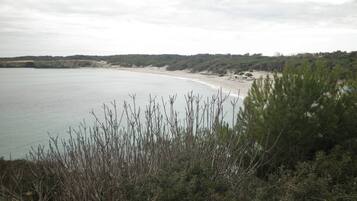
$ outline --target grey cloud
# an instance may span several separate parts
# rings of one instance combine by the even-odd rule
[[[357,1],[352,1],[337,5],[321,3],[305,2],[284,3],[275,0],[253,1],[238,0],[234,1],[220,0],[187,0],[165,1],[139,1],[136,3],[127,3],[131,1],[119,1],[111,0],[105,1],[85,0],[71,0],[53,1],[39,0],[35,1],[25,0],[1,0],[1,5],[9,7],[8,10],[12,9],[15,15],[19,13],[27,12],[38,13],[42,15],[69,16],[73,15],[90,16],[112,20],[122,20],[127,19],[153,23],[188,26],[216,29],[228,29],[243,28],[247,25],[253,26],[261,24],[270,24],[283,23],[307,26],[341,26],[357,28]],[[0,14],[0,20],[6,17],[6,11],[5,14]],[[44,19],[33,19],[29,18],[28,20],[46,20]],[[13,19],[13,21],[18,21],[24,19]]]
[[[81,36],[85,33],[94,34],[101,34],[100,30],[107,29],[110,34],[113,30],[119,33],[120,29],[110,29],[114,27],[129,24],[133,21],[134,26],[143,24],[157,26],[161,32],[169,29],[194,31],[200,29],[197,33],[224,33],[241,41],[252,36],[260,37],[266,31],[271,33],[263,36],[268,39],[272,33],[286,27],[292,27],[293,31],[280,30],[283,34],[288,36],[296,30],[310,30],[319,29],[341,31],[341,34],[353,35],[357,30],[357,0],[337,4],[325,3],[315,0],[231,0],[57,0],[0,0],[0,41],[7,44],[0,49],[3,53],[11,47],[15,51],[21,42],[12,43],[17,40],[27,44],[36,43],[55,40],[59,36],[64,42],[67,38]],[[338,38],[325,32],[326,38]],[[316,38],[320,34],[312,33],[311,40]],[[190,36],[187,36],[187,40],[191,40]],[[347,34],[344,30],[349,30]]]
[[[193,9],[202,12],[208,12],[215,13],[216,16],[220,15],[225,16],[229,21],[233,23],[246,20],[248,21],[274,23],[293,23],[311,26],[315,26],[319,24],[326,24],[327,26],[336,25],[342,25],[351,26],[356,28],[357,24],[357,1],[352,1],[337,5],[322,3],[306,2],[284,3],[272,0],[268,1],[225,1],[213,0],[209,1],[201,0],[191,1],[187,0],[180,5],[188,10]]]

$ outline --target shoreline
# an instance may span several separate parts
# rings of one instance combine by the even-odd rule
[[[231,95],[229,96],[238,97],[244,99],[247,95],[249,91],[254,80],[268,75],[272,75],[272,72],[262,71],[249,71],[243,72],[253,75],[248,78],[245,76],[229,73],[222,75],[213,74],[208,72],[191,72],[188,70],[179,70],[171,71],[166,69],[166,67],[155,67],[151,66],[141,67],[125,67],[117,65],[108,65],[110,66],[93,67],[89,67],[67,68],[70,69],[86,68],[91,69],[110,69],[114,70],[131,72],[152,74],[171,77],[177,79],[189,80],[200,84],[205,85],[213,89],[217,90],[221,89],[225,93]],[[28,67],[34,69],[68,69],[66,68],[40,68]],[[13,68],[25,68],[23,67],[10,67]]]
[[[244,99],[247,95],[250,88],[254,80],[262,76],[266,76],[269,72],[259,71],[251,72],[254,76],[248,80],[244,80],[239,78],[235,75],[226,74],[222,76],[220,76],[203,72],[199,73],[193,73],[185,70],[169,71],[164,67],[132,67],[112,66],[111,68],[121,71],[125,71],[143,73],[147,73],[151,74],[169,76],[177,79],[181,79],[193,81],[207,86],[213,89],[222,89],[222,92],[229,94],[231,96],[238,97]]]

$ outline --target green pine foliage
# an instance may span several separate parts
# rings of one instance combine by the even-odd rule
[[[315,66],[306,65],[299,68],[288,67],[280,74],[275,74],[273,78],[268,77],[254,82],[248,96],[244,102],[244,109],[240,112],[238,122],[246,135],[253,138],[271,159],[268,167],[274,169],[282,165],[288,167],[292,167],[298,162],[312,159],[317,151],[330,151],[334,146],[347,143],[357,137],[357,123],[356,112],[357,114],[355,87],[347,80],[342,79],[338,68],[330,70],[321,63]]]

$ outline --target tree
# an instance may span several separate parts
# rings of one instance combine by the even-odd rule
[[[348,80],[341,80],[338,68],[332,69],[326,68],[322,62],[315,65],[306,65],[303,67],[288,67],[283,71],[281,75],[276,74],[272,77],[267,77],[254,82],[250,91],[244,102],[244,109],[241,110],[238,117],[238,125],[243,132],[245,136],[252,138],[261,150],[272,161],[269,161],[268,171],[273,170],[282,165],[292,168],[299,161],[309,160],[313,158],[316,152],[320,150],[329,152],[335,145],[345,143],[357,137],[357,126],[356,85]]]

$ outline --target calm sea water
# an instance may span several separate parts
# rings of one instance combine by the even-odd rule
[[[69,126],[75,126],[85,119],[91,119],[90,111],[101,111],[102,103],[109,103],[115,100],[120,107],[125,100],[129,100],[129,94],[136,94],[136,98],[138,106],[145,106],[149,99],[149,95],[167,98],[171,95],[177,94],[178,98],[176,106],[180,108],[184,108],[184,95],[191,91],[204,96],[211,96],[217,93],[217,91],[194,81],[159,75],[120,71],[112,69],[23,69],[0,69],[0,155],[7,158],[11,155],[14,158],[24,157],[30,148],[39,144],[46,144],[50,135],[64,137],[67,135],[66,131]]]

